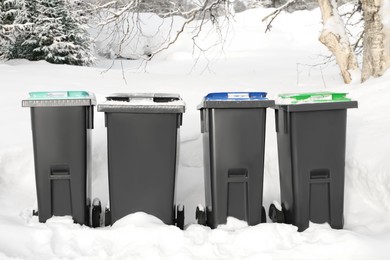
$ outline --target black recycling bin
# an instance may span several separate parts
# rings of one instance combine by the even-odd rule
[[[220,224],[225,224],[228,216],[247,221],[249,225],[255,225],[265,221],[265,212],[262,206],[265,139],[266,123],[266,112],[267,108],[274,105],[274,101],[268,100],[263,92],[233,92],[229,93],[209,93],[198,107],[201,115],[201,131],[203,135],[204,168],[206,209],[197,208],[196,215],[199,224],[206,224],[212,228],[216,228]]]
[[[304,231],[309,225],[309,221],[316,223],[329,223],[332,228],[339,229],[343,228],[344,184],[346,130],[347,108],[357,108],[357,102],[346,98],[344,93],[321,92],[318,93],[288,94],[280,95],[282,103],[275,106],[275,111],[279,164],[281,199],[281,206],[270,205],[270,218],[274,221],[296,225],[299,231]]]
[[[31,92],[29,99],[22,101],[22,107],[30,107],[31,115],[34,155],[36,185],[38,204],[38,214],[40,223],[45,221],[53,216],[71,215],[76,223],[90,225],[90,209],[91,205],[90,194],[90,184],[89,180],[90,170],[89,159],[90,131],[93,127],[93,109],[96,102],[94,95],[83,91],[68,91],[60,92]]]
[[[126,215],[140,211],[156,216],[167,224],[176,224],[182,229],[184,224],[184,209],[175,206],[175,186],[177,170],[178,139],[179,129],[182,123],[182,115],[185,110],[185,105],[179,95],[174,94],[140,93],[138,94],[115,94],[106,98],[106,102],[98,105],[98,111],[105,112],[105,116],[107,131],[108,155],[109,197],[109,210],[105,217],[110,217],[110,221],[106,221],[106,224],[112,224]]]

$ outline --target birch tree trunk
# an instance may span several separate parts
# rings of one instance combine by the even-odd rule
[[[364,27],[363,46],[363,57],[362,80],[363,82],[372,76],[373,77],[379,77],[383,75],[385,71],[389,68],[390,62],[390,25],[384,23],[386,15],[385,11],[390,13],[388,0],[361,0],[365,25]],[[383,6],[386,5],[386,8]]]
[[[318,0],[322,15],[323,23],[323,29],[319,38],[320,42],[324,44],[332,53],[335,57],[338,65],[340,69],[344,82],[348,84],[352,81],[351,72],[358,69],[358,64],[354,53],[350,44],[349,39],[346,33],[343,21],[338,13],[336,0]]]

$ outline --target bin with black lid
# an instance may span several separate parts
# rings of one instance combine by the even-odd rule
[[[91,200],[90,195],[90,144],[90,133],[93,128],[93,110],[96,103],[94,95],[85,91],[56,91],[52,92],[29,92],[29,98],[22,101],[22,107],[30,107],[33,139],[36,186],[37,193],[39,222],[44,222],[53,216],[71,215],[76,223],[90,225]]]
[[[198,107],[201,117],[201,130],[203,137],[204,168],[206,205],[205,210],[199,207],[196,211],[196,216],[199,224],[206,224],[212,228],[216,228],[220,224],[225,224],[228,216],[247,221],[249,225],[255,225],[266,221],[265,211],[262,206],[263,196],[263,180],[266,122],[267,108],[274,105],[274,101],[268,100],[265,92],[228,92],[224,93],[211,93],[206,96]]]
[[[329,223],[332,228],[339,229],[343,228],[344,184],[347,108],[357,108],[357,102],[346,97],[346,93],[322,92],[315,93],[281,94],[275,108],[275,115],[278,149],[281,201],[281,205],[277,203],[271,204],[269,211],[270,218],[275,222],[286,223],[296,225],[299,231],[303,231],[309,227],[309,222],[318,223]]]
[[[126,215],[140,211],[156,216],[165,223],[172,225],[176,223],[182,229],[184,225],[184,208],[175,205],[175,186],[177,171],[179,129],[182,123],[182,115],[185,111],[185,104],[178,94],[140,93],[123,93],[108,96],[105,102],[98,105],[98,111],[105,113],[106,126],[107,130],[108,160],[109,194],[109,208],[105,217],[111,219],[105,224],[112,224]]]

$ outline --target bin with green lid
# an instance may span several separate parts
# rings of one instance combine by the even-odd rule
[[[76,223],[87,225],[91,224],[90,214],[91,210],[90,183],[90,133],[93,126],[93,109],[96,102],[94,95],[85,91],[54,91],[50,92],[30,92],[28,98],[22,101],[22,107],[30,107],[34,153],[35,173],[39,222],[44,222],[53,216],[71,215]]]
[[[357,108],[358,103],[348,98],[346,93],[317,92],[315,93],[281,94],[274,107],[277,137],[281,196],[281,206],[276,203],[271,204],[269,211],[270,218],[275,222],[282,222],[296,225],[299,231],[303,231],[309,226],[309,222],[318,223],[328,222],[332,228],[341,229],[343,224],[345,154],[346,136],[347,108]]]

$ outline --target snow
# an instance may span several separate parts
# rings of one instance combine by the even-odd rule
[[[318,10],[283,14],[274,23],[272,33],[264,34],[265,26],[260,19],[271,11],[264,9],[257,9],[238,14],[223,50],[216,48],[210,50],[210,60],[200,59],[194,68],[190,37],[185,35],[177,45],[159,56],[144,68],[135,61],[118,62],[109,70],[104,72],[112,61],[102,60],[93,67],[80,67],[16,60],[0,63],[0,77],[2,81],[2,99],[0,105],[1,131],[0,142],[0,259],[389,259],[390,229],[390,146],[389,85],[390,73],[362,84],[343,85],[337,66],[333,64],[314,67],[310,66],[322,62],[321,56],[330,54],[317,40],[321,27],[321,18]],[[309,91],[333,91],[350,93],[349,97],[359,102],[359,108],[348,110],[346,154],[346,172],[344,218],[344,230],[333,230],[326,224],[311,224],[307,230],[300,233],[294,225],[268,223],[251,226],[240,220],[229,218],[227,223],[214,230],[195,224],[195,209],[198,204],[204,204],[202,139],[200,132],[199,112],[196,107],[207,93],[228,91],[266,91],[271,99],[282,93]],[[70,217],[53,217],[45,223],[39,223],[37,217],[31,215],[36,203],[31,125],[29,109],[21,107],[21,101],[27,97],[30,91],[48,91],[83,90],[95,92],[98,103],[105,102],[105,96],[115,93],[138,92],[179,93],[187,105],[181,129],[177,195],[177,202],[185,205],[186,231],[163,224],[159,219],[141,212],[126,216],[110,227],[94,229],[74,224]],[[92,141],[93,170],[92,175],[93,197],[99,197],[106,206],[108,199],[106,137],[104,114],[96,112]],[[278,159],[273,111],[269,109],[267,117],[266,147],[264,179],[264,205],[267,209],[271,202],[279,199]],[[213,44],[206,39],[204,44]],[[125,69],[123,81],[122,65]],[[135,73],[141,69],[146,69],[141,73]]]

